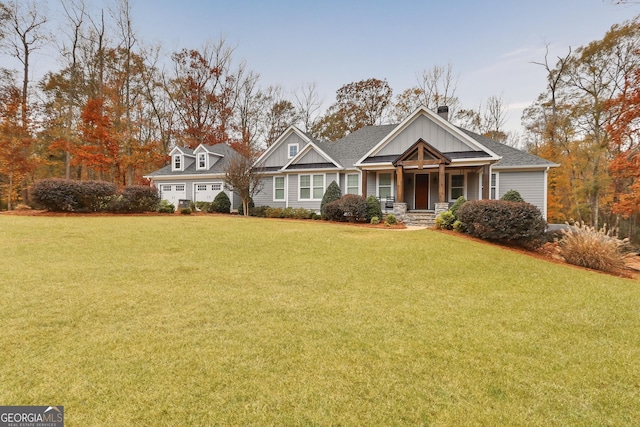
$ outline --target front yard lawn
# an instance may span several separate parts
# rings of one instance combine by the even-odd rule
[[[496,247],[429,230],[398,232],[330,224],[222,216],[80,217],[28,217],[0,215],[0,326],[0,405],[64,405],[66,426],[316,425],[640,425],[640,282],[552,263]]]

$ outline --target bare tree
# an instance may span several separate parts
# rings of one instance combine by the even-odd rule
[[[245,153],[237,153],[230,158],[225,168],[225,183],[227,187],[237,193],[241,198],[243,205],[243,212],[245,216],[249,216],[249,206],[252,199],[263,187],[260,169],[254,165],[259,156],[259,150],[248,148]]]
[[[315,82],[312,83],[304,84],[298,89],[293,92],[294,102],[300,122],[305,132],[310,132],[316,120],[323,101],[319,96]]]
[[[3,6],[5,17],[0,22],[4,27],[1,32],[6,36],[0,40],[3,51],[19,60],[23,67],[23,76],[21,98],[22,127],[27,129],[29,120],[29,76],[31,55],[35,51],[43,47],[50,39],[46,26],[48,22],[46,13],[41,6],[34,1],[11,1]]]

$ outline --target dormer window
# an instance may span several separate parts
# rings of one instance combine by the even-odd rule
[[[297,155],[299,147],[299,144],[295,143],[293,143],[288,145],[288,158],[290,159]]]
[[[206,153],[199,153],[198,156],[198,169],[206,169]]]
[[[182,156],[180,155],[174,155],[173,158],[173,169],[176,170],[181,170],[181,166]]]

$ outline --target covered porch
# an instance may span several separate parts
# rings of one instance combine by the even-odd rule
[[[456,158],[456,152],[445,155],[420,138],[415,144],[402,154],[391,160],[391,168],[372,170],[363,167],[362,180],[363,196],[367,195],[367,188],[376,192],[376,196],[389,208],[389,199],[393,204],[393,212],[398,215],[414,211],[429,211],[437,213],[448,209],[449,203],[454,201],[460,196],[470,199],[490,199],[491,177],[490,162],[475,159],[465,162],[464,159]],[[375,178],[376,185],[372,186],[368,179]],[[385,186],[380,185],[383,177]],[[387,189],[387,182],[391,188]]]

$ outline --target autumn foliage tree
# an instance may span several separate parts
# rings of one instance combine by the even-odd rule
[[[321,139],[336,140],[365,126],[381,124],[385,116],[385,112],[390,104],[392,96],[392,90],[386,80],[371,78],[366,80],[350,83],[343,86],[336,91],[336,102],[329,107],[327,114],[320,119],[312,129],[313,135]]]
[[[5,83],[0,88],[0,185],[4,190],[4,199],[9,210],[13,208],[13,201],[17,199],[21,183],[34,164],[30,156],[30,151],[33,141],[28,130],[24,125],[22,118],[22,92],[15,84]]]

